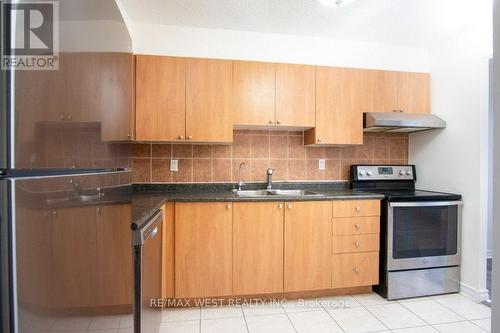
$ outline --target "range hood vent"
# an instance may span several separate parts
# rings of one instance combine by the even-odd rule
[[[363,118],[365,132],[388,132],[395,133],[399,132],[408,133],[442,128],[446,128],[446,122],[437,116],[429,114],[414,114],[398,112],[365,112]]]

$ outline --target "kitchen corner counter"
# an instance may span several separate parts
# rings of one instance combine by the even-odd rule
[[[236,186],[233,184],[148,184],[134,185],[132,200],[132,229],[138,229],[142,224],[150,219],[153,215],[165,202],[252,202],[275,201],[316,201],[339,200],[349,200],[382,199],[382,195],[359,191],[354,191],[348,188],[347,182],[309,183],[277,183],[275,185],[276,189],[304,189],[315,192],[321,195],[315,196],[290,196],[274,195],[259,197],[248,197],[238,196],[231,191]],[[244,189],[257,189],[266,186],[261,183],[253,183],[244,185]]]

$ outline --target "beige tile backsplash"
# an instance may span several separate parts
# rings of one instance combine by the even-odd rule
[[[234,141],[232,145],[161,144],[133,144],[133,182],[139,183],[216,182],[236,182],[238,177],[238,169],[241,162],[246,162],[247,168],[242,171],[242,179],[246,181],[261,181],[266,179],[266,170],[270,167],[274,169],[274,180],[306,181],[327,180],[349,180],[349,166],[356,163],[405,164],[408,158],[408,138],[406,134],[365,133],[363,145],[342,147],[304,147],[303,142],[303,131],[246,131],[236,130],[234,134]],[[177,159],[179,163],[179,172],[170,172],[170,159]],[[326,170],[318,170],[318,159],[326,159]]]

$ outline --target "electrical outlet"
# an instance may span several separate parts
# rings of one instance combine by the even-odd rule
[[[318,162],[318,169],[321,170],[325,170],[326,166],[326,161],[324,159],[320,159]]]
[[[170,171],[178,172],[179,171],[178,166],[178,160],[171,160],[170,163]]]

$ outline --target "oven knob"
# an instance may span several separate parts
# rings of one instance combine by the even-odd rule
[[[403,176],[406,175],[406,171],[405,170],[401,170],[399,173],[399,175]]]
[[[373,171],[369,170],[368,172],[367,170],[367,175],[370,176],[374,175],[373,174]]]
[[[367,173],[363,170],[360,170],[359,173],[360,176],[363,176]]]

